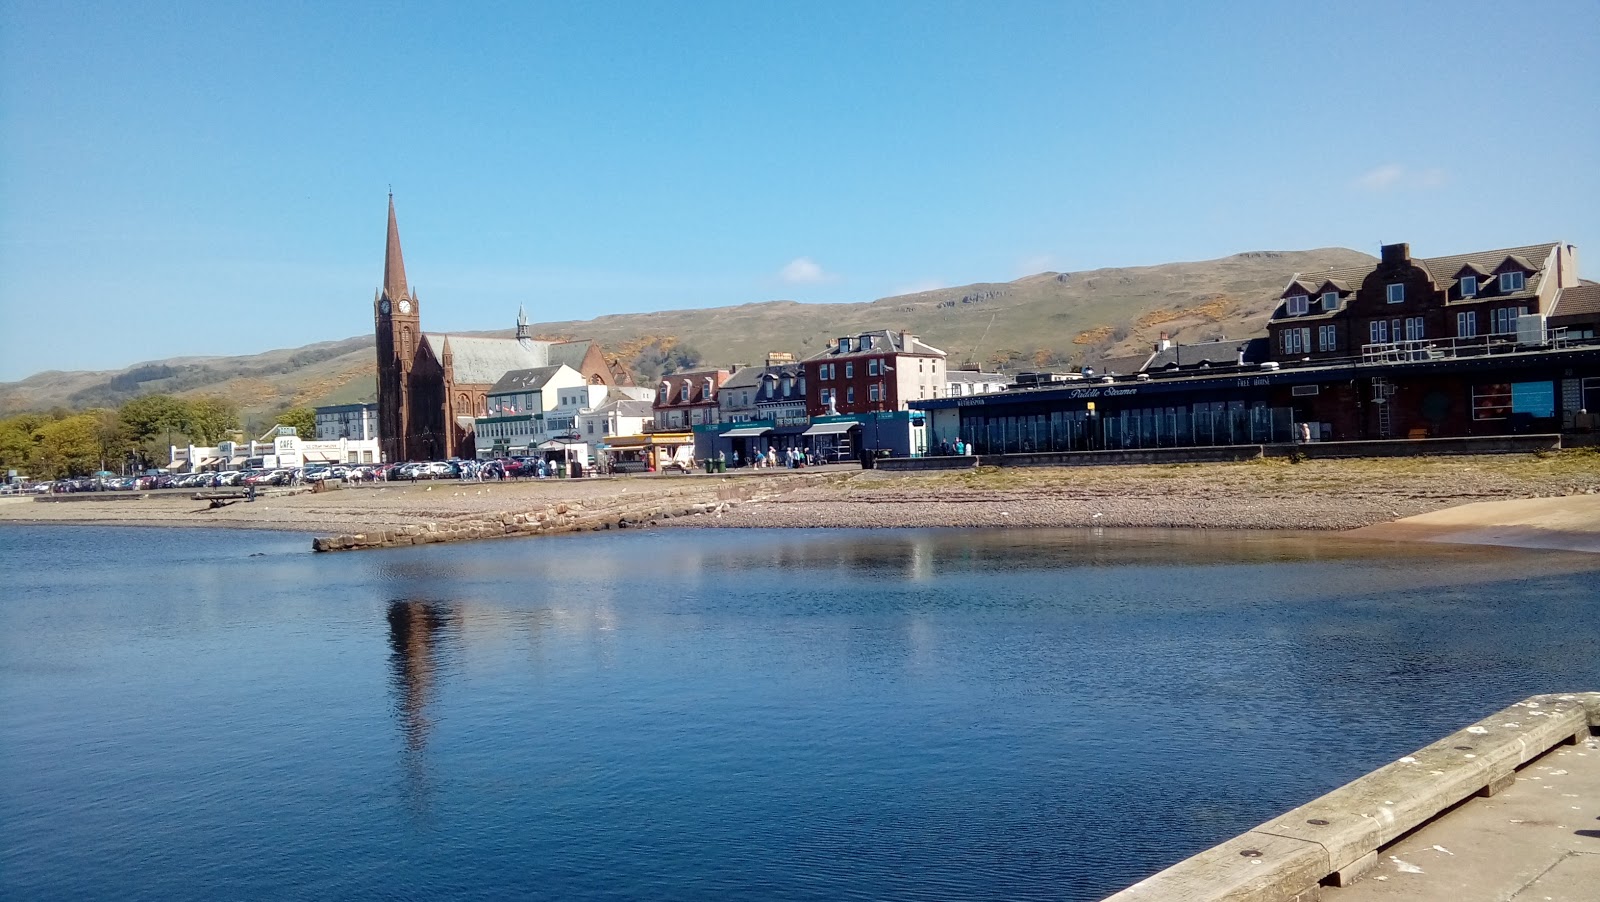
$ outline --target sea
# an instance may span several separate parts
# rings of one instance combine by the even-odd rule
[[[1360,542],[1334,534],[1133,530],[644,530],[314,555],[307,534],[77,526],[6,526],[0,531],[0,897],[7,899],[1095,900],[1534,693],[1600,689],[1600,556],[1475,546]]]

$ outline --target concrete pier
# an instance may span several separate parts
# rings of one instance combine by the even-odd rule
[[[1600,848],[1600,751],[1590,732],[1600,725],[1600,692],[1533,696],[1109,897],[1116,902],[1171,900],[1250,902],[1297,902],[1399,898],[1469,902],[1474,899],[1590,899],[1600,894],[1569,895],[1557,891],[1562,883],[1593,872]],[[1550,892],[1535,895],[1495,894],[1490,888],[1512,885],[1525,876],[1522,888],[1547,879]],[[1408,858],[1424,833],[1437,830],[1426,865]],[[1388,896],[1357,881],[1368,875],[1375,884],[1393,884],[1400,892]],[[1408,879],[1426,875],[1429,864],[1439,869],[1431,882]],[[1446,857],[1463,859],[1444,866],[1437,860]],[[1551,830],[1521,829],[1553,825]]]

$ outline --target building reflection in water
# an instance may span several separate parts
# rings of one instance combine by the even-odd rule
[[[390,646],[391,684],[395,699],[394,709],[403,734],[407,790],[413,804],[421,808],[426,797],[427,771],[424,755],[431,726],[428,709],[437,691],[443,644],[454,636],[459,613],[450,605],[411,600],[390,602],[387,613]]]

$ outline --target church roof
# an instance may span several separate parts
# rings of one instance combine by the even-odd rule
[[[548,343],[533,341],[520,341],[513,339],[478,337],[425,333],[424,340],[428,343],[435,358],[443,362],[447,347],[451,356],[453,381],[457,384],[494,384],[509,371],[548,366]]]
[[[392,300],[409,296],[409,286],[406,278],[392,193],[389,197],[388,218],[383,286],[383,295]]]
[[[548,344],[547,357],[549,364],[564,364],[580,371],[585,357],[594,343],[592,340],[575,340],[571,341]]]

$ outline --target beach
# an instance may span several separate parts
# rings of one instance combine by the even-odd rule
[[[185,493],[151,493],[44,502],[10,497],[0,504],[0,521],[275,529],[334,535],[421,527],[463,530],[489,524],[536,523],[566,530],[642,524],[720,528],[825,527],[858,528],[935,527],[1143,527],[1216,529],[1347,530],[1390,525],[1372,537],[1493,540],[1489,527],[1514,526],[1521,531],[1506,544],[1537,544],[1541,530],[1579,536],[1600,534],[1600,454],[1586,450],[1536,455],[1316,461],[1260,460],[1237,463],[1055,468],[984,468],[963,472],[889,473],[844,466],[799,470],[752,470],[723,475],[650,475],[600,479],[467,483],[448,481],[351,486],[320,492],[271,493],[215,509]],[[1483,502],[1522,502],[1512,511]]]

